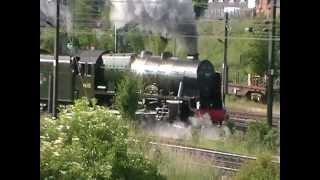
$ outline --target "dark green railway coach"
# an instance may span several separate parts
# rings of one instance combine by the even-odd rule
[[[61,102],[67,103],[72,101],[74,97],[73,96],[73,89],[72,85],[73,79],[74,78],[72,73],[70,70],[70,57],[66,56],[59,56],[59,66],[58,64],[59,70],[58,75],[59,79],[58,94],[58,101]],[[44,103],[48,102],[48,98],[52,93],[50,90],[50,86],[52,89],[53,85],[53,74],[54,56],[46,55],[40,55],[40,102]]]
[[[81,59],[77,63],[77,71],[75,72],[71,65],[72,59],[68,56],[59,56],[59,60],[58,83],[58,102],[64,104],[72,103],[76,99],[80,97],[85,96],[91,98],[95,97],[96,91],[97,89],[96,82],[98,83],[102,81],[98,76],[102,73],[102,77],[104,72],[99,72],[102,66],[98,63],[104,51],[84,51],[77,56]],[[49,100],[50,94],[52,97],[53,77],[53,65],[55,61],[54,56],[48,55],[40,55],[40,105],[46,108],[50,102]]]

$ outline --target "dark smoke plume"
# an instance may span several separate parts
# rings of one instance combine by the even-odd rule
[[[166,38],[175,37],[182,41],[187,48],[189,54],[193,54],[197,53],[197,31],[196,24],[195,15],[192,4],[192,0],[124,0],[120,1],[116,1],[112,2],[111,16],[110,17],[112,22],[119,28],[120,28],[127,24],[139,24],[140,28],[146,31],[151,31],[154,33],[160,33],[162,37]]]

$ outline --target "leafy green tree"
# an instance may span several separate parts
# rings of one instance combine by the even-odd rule
[[[160,55],[160,53],[164,52],[166,48],[168,43],[168,39],[166,39],[160,36],[156,35],[149,35],[151,36],[147,36],[144,41],[145,47],[148,50],[158,55]]]
[[[125,25],[124,27],[117,30],[117,34],[118,50],[120,52],[125,52],[123,53],[131,52],[138,53],[143,50],[144,50],[145,45],[144,43],[144,39],[143,32],[139,30],[139,28],[135,25],[130,25],[132,24],[128,25]]]
[[[98,19],[101,18],[103,8],[102,3],[100,0],[71,0],[70,3],[72,14],[74,26],[75,29],[90,29],[90,26],[93,26]]]
[[[138,107],[138,101],[140,97],[138,93],[139,90],[143,88],[140,87],[143,87],[142,82],[139,78],[139,77],[131,73],[129,73],[124,75],[117,85],[117,94],[115,98],[115,103],[117,107],[120,111],[123,117],[127,119],[134,120],[135,120],[135,112],[137,111]]]
[[[51,53],[55,52],[54,51],[54,47],[55,33],[53,29],[46,29],[41,32],[40,39],[40,49],[43,49]]]
[[[55,29],[49,28],[43,30],[40,35],[40,49],[42,49],[48,52],[50,53],[48,54],[52,54],[54,53],[55,39]],[[67,46],[66,48],[67,42],[67,34],[64,32],[60,32],[60,40],[59,42],[60,46],[59,52],[61,55],[65,55],[68,53],[67,50]]]
[[[99,37],[97,37],[97,49],[110,50],[114,50],[114,35],[113,31],[112,31],[108,30],[110,31],[105,31],[100,34],[103,34]]]
[[[242,62],[242,66],[246,69],[247,73],[251,73],[256,74],[263,76],[267,71],[269,62],[268,63],[269,42],[268,37],[269,37],[268,33],[266,36],[266,30],[270,30],[270,26],[264,25],[262,23],[263,21],[259,18],[255,21],[257,21],[253,26],[254,31],[252,32],[253,34],[257,33],[259,35],[251,35],[255,38],[257,38],[257,40],[253,40],[249,45],[249,47],[247,51],[243,54]],[[274,67],[277,71],[280,67],[280,43],[279,41],[275,41],[274,56]],[[276,34],[279,34],[279,21],[277,21],[276,30]]]

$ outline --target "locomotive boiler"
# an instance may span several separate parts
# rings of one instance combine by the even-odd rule
[[[223,108],[221,97],[221,78],[220,73],[215,72],[214,66],[207,60],[200,61],[196,58],[187,60],[180,59],[167,52],[160,55],[162,56],[155,56],[145,50],[139,54],[115,54],[99,51],[85,51],[77,56],[70,59],[71,66],[70,71],[73,71],[75,81],[72,93],[79,95],[74,97],[82,96],[95,97],[101,102],[109,102],[116,93],[116,85],[124,73],[131,72],[141,77],[145,86],[142,90],[143,94],[141,102],[144,106],[146,110],[151,110],[155,111],[158,117],[165,117],[171,120],[177,119],[186,120],[191,116],[196,115],[201,115],[208,113],[213,122],[221,123],[224,120],[225,112]]]

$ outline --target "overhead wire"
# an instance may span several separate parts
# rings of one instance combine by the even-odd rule
[[[229,36],[230,39],[257,40],[269,40],[270,37],[268,32],[261,32],[257,33],[251,34],[252,37],[235,36],[236,37]],[[200,23],[207,22],[219,22],[224,23],[224,19],[220,19],[201,18],[201,19],[196,21],[195,23],[193,21],[195,20],[189,21],[184,21],[177,23],[180,24],[195,24]],[[87,25],[88,26],[92,26],[97,24],[96,21],[98,20],[89,20],[86,18],[78,18],[76,17],[73,22],[78,24],[79,25],[83,26]],[[101,16],[103,15],[103,11],[100,12],[96,10],[92,7],[90,7],[92,11],[88,13],[84,13],[75,11],[72,13],[75,15],[86,15]],[[191,35],[180,34],[175,36],[186,37],[194,37],[207,36],[220,38],[225,36],[217,36],[214,34],[205,34]],[[266,27],[269,25],[264,23],[267,19],[262,19],[259,21],[255,20],[257,19],[252,19],[252,20],[255,24],[252,25],[255,26],[261,26]],[[126,3],[128,1],[122,0],[112,0],[108,2],[112,2],[116,3],[118,2],[122,3]],[[280,35],[278,35],[271,37],[276,41],[280,41]],[[155,1],[150,1],[146,3],[159,3],[162,1],[159,0]],[[233,31],[228,32],[231,34],[237,33],[241,33],[242,32]],[[120,20],[114,20],[114,22],[124,22],[126,21]],[[266,38],[262,37],[261,36],[266,35],[268,35],[268,37]],[[88,31],[84,32],[89,34],[93,32]],[[138,2],[136,3],[142,2],[134,0],[133,2]],[[261,37],[257,37],[253,37],[255,36],[260,36]],[[201,3],[203,4],[207,4],[208,3]],[[231,20],[230,25],[232,21],[233,20]],[[80,32],[75,32],[78,33]]]

